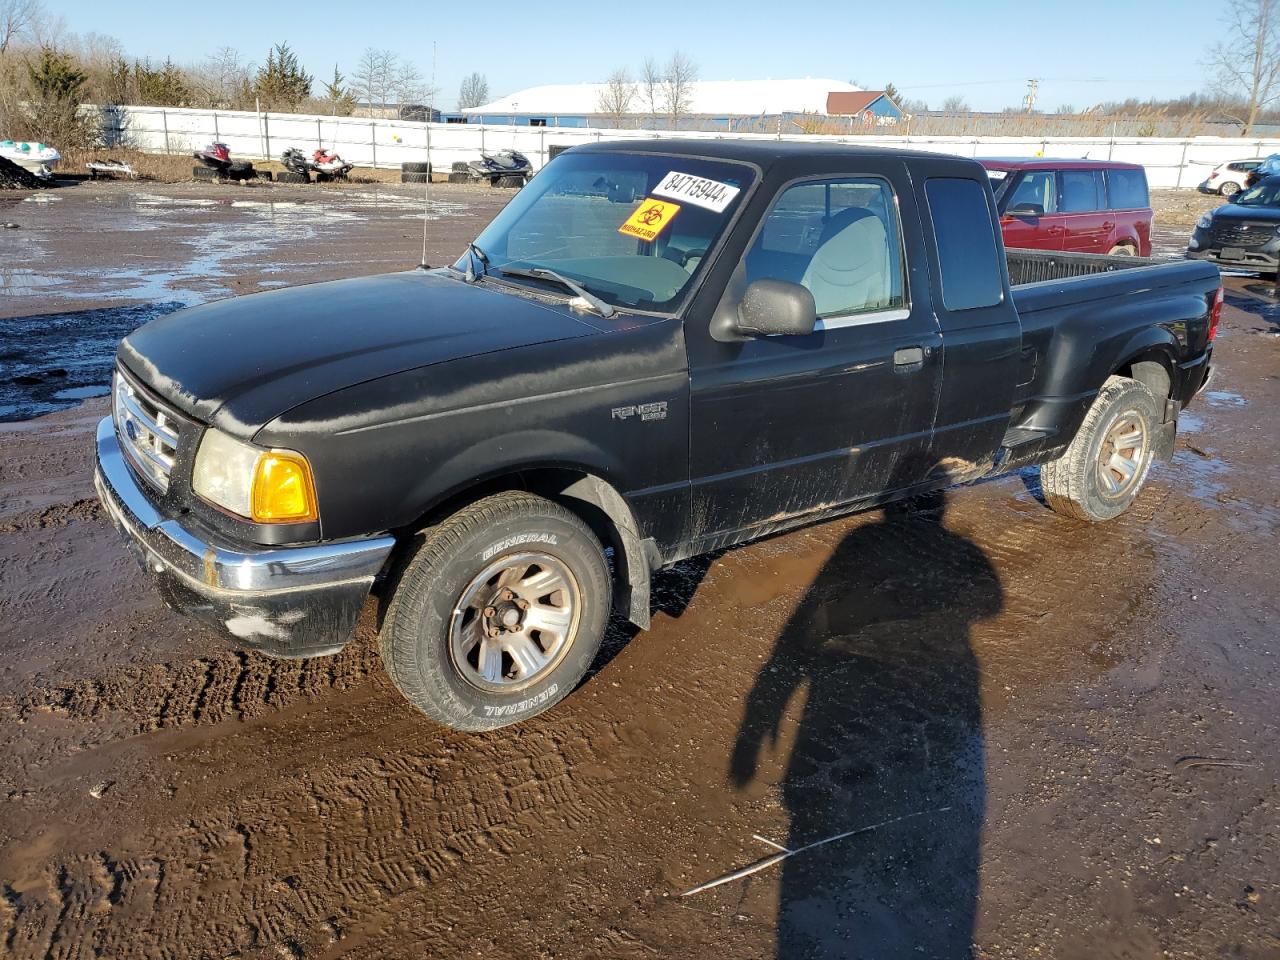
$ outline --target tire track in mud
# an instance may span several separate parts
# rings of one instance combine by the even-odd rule
[[[301,769],[263,784],[249,797],[217,795],[218,787],[198,788],[163,835],[128,837],[127,844],[148,846],[147,857],[115,859],[105,852],[48,861],[0,906],[0,940],[16,960],[59,957],[314,956],[353,934],[357,940],[381,929],[384,918],[412,913],[418,939],[433,927],[442,935],[466,917],[444,914],[435,900],[447,889],[453,912],[466,907],[459,888],[502,876],[502,865],[547,838],[583,836],[618,802],[608,784],[580,771],[599,770],[618,740],[607,729],[589,741],[563,721],[526,733],[515,742],[494,738],[478,744],[399,715],[386,732],[405,746]],[[376,722],[388,720],[382,703]]]
[[[353,641],[344,652],[333,657],[304,660],[278,660],[235,650],[181,664],[161,664],[112,671],[101,677],[90,677],[34,688],[21,697],[0,700],[0,713],[24,723],[39,711],[80,722],[92,722],[108,717],[125,717],[134,734],[234,720],[249,720],[329,690],[344,690],[367,681],[369,674],[380,667],[375,652],[366,644]]]

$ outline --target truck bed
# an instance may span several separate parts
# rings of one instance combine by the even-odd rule
[[[1049,281],[1070,279],[1122,270],[1166,264],[1172,262],[1163,259],[1039,250],[1005,248],[1011,286],[1021,286]]]

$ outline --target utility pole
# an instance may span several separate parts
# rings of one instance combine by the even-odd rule
[[[1034,112],[1037,94],[1039,80],[1035,78],[1027,80],[1028,88],[1023,100],[1023,105],[1026,113]]]

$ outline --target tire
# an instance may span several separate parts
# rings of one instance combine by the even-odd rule
[[[456,173],[469,173],[470,168],[466,162],[454,162],[451,166],[451,172]]]
[[[193,178],[197,180],[217,180],[220,172],[213,168],[202,166],[195,166],[193,169]]]
[[[1136,256],[1136,250],[1130,244],[1122,243],[1114,246],[1109,250],[1109,255],[1114,256]]]
[[[255,175],[258,180],[272,181],[273,175],[271,171],[263,170],[255,170]]]
[[[402,173],[409,173],[430,174],[432,170],[431,164],[426,162],[406,162],[401,164]],[[420,181],[410,181],[413,182],[422,182]]]
[[[448,177],[448,181],[451,183],[468,183],[472,181],[472,178],[470,174],[465,172],[451,172]]]
[[[1101,522],[1115,518],[1127,510],[1144,485],[1151,465],[1160,417],[1160,403],[1146,386],[1132,379],[1111,376],[1095,399],[1075,437],[1060,458],[1041,466],[1041,486],[1048,505],[1058,513],[1086,522]],[[1129,473],[1108,467],[1114,461],[1108,450],[1133,467]],[[1141,446],[1117,446],[1115,440],[1124,442],[1139,434]],[[1109,490],[1104,477],[1119,487]],[[1121,456],[1127,449],[1129,456]]]
[[[241,180],[252,179],[256,177],[252,162],[233,162],[229,167],[227,173],[228,178],[235,180]]]
[[[523,492],[507,492],[481,499],[428,530],[404,566],[387,607],[379,639],[381,657],[393,683],[410,703],[436,722],[464,731],[494,730],[534,716],[552,707],[574,689],[595,658],[608,620],[612,582],[600,542],[580,517],[551,501]],[[558,638],[552,630],[516,629],[538,610],[540,618],[572,618]],[[527,591],[504,597],[498,578],[510,570],[507,590]],[[562,585],[540,598],[535,592],[555,583]]]
[[[402,172],[399,180],[403,183],[431,183],[431,176],[429,173],[409,172]]]
[[[521,188],[525,185],[526,179],[524,175],[510,175],[497,178],[496,186],[507,188]]]
[[[287,170],[276,173],[275,180],[278,183],[303,184],[310,182],[309,177],[303,174],[292,171]]]
[[[1219,187],[1217,192],[1223,197],[1229,199],[1243,190],[1241,185],[1232,181],[1224,181]]]

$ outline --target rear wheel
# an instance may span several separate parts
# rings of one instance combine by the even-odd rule
[[[1048,505],[1057,512],[1083,521],[1098,522],[1112,519],[1127,510],[1145,483],[1151,465],[1160,413],[1157,400],[1146,386],[1132,379],[1112,376],[1100,391],[1072,442],[1060,458],[1041,466],[1041,486]]]
[[[1109,252],[1109,255],[1116,256],[1136,256],[1136,251],[1133,246],[1127,243],[1123,243],[1113,246]]]
[[[412,704],[432,719],[457,729],[473,731],[496,729],[545,711],[571,692],[587,671],[598,650],[608,618],[611,594],[609,573],[600,542],[581,518],[553,502],[520,491],[486,497],[429,530],[407,563],[390,599],[379,640],[381,655],[391,680]]]
[[[1226,181],[1220,185],[1218,193],[1225,198],[1231,198],[1241,191],[1241,185],[1232,181]]]

